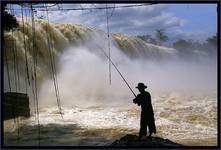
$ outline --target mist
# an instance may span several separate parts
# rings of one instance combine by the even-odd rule
[[[123,80],[113,66],[111,68],[111,86],[109,83],[109,72],[108,70],[109,60],[103,53],[104,50],[107,54],[107,40],[104,35],[98,34],[92,34],[87,36],[86,37],[83,43],[76,46],[72,45],[65,49],[59,58],[58,67],[59,71],[57,75],[58,81],[59,91],[61,99],[61,104],[64,106],[79,106],[83,107],[94,106],[109,106],[131,104],[134,97],[132,93],[126,85]],[[135,93],[138,94],[138,90],[135,88],[138,82],[142,82],[147,85],[147,89],[152,95],[153,98],[164,94],[177,93],[190,96],[199,94],[207,95],[216,92],[217,82],[216,61],[213,59],[183,60],[178,57],[172,57],[169,59],[156,61],[151,59],[132,59],[125,55],[117,46],[112,38],[111,47],[111,58],[123,75]],[[40,89],[39,98],[41,107],[56,105],[56,99],[53,81],[47,78],[43,83]]]

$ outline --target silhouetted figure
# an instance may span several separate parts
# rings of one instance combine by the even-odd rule
[[[133,102],[139,106],[141,105],[141,109],[142,109],[141,113],[140,128],[139,135],[139,139],[143,138],[142,137],[142,136],[146,136],[147,132],[147,127],[148,125],[149,133],[149,137],[151,137],[152,133],[155,133],[156,135],[156,129],[155,125],[154,114],[151,101],[151,96],[149,92],[148,92],[144,90],[148,87],[142,83],[138,83],[138,86],[135,88],[138,88],[139,92],[140,92],[133,101]]]

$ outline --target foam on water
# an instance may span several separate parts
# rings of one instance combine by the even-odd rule
[[[178,94],[170,94],[172,95],[163,96],[164,100],[162,104],[162,96],[160,99],[159,97],[153,98],[153,105],[155,112],[155,117],[157,129],[157,135],[176,141],[181,142],[192,139],[192,140],[197,141],[209,138],[213,138],[215,142],[217,138],[217,128],[216,124],[217,116],[217,110],[213,108],[216,106],[216,100],[211,96],[206,96],[192,97],[183,97]],[[77,125],[80,127],[88,129],[111,129],[116,130],[116,135],[119,129],[124,129],[125,134],[132,131],[137,134],[139,129],[139,123],[140,111],[138,107],[132,104],[126,107],[121,105],[110,107],[112,106],[107,107],[101,106],[84,108],[75,106],[71,107],[62,107],[64,121],[60,115],[57,107],[48,107],[40,109],[40,123],[43,127],[51,124],[64,125]],[[26,125],[36,126],[37,124],[34,116],[29,119],[25,120],[24,121]],[[198,103],[199,99],[202,99],[207,102]],[[177,95],[176,97],[173,95]]]

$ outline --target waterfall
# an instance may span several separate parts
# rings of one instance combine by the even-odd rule
[[[20,86],[20,92],[25,92],[25,88],[27,83],[27,71],[25,61],[25,51],[27,52],[27,56],[30,80],[34,70],[33,65],[34,56],[33,55],[33,38],[36,42],[34,50],[37,53],[38,61],[36,69],[39,93],[40,97],[44,103],[51,101],[55,102],[54,86],[52,80],[50,61],[49,44],[51,45],[52,53],[57,71],[58,81],[60,88],[62,98],[74,103],[81,101],[94,104],[96,102],[100,103],[99,98],[104,103],[108,101],[131,97],[130,92],[124,84],[119,76],[113,68],[113,83],[111,87],[107,83],[107,66],[108,60],[101,51],[108,52],[107,43],[107,34],[100,30],[75,24],[48,24],[43,20],[35,20],[35,36],[33,37],[31,22],[25,22],[23,31],[23,24],[19,20],[19,28],[12,33],[12,31],[4,33],[5,43],[4,49],[7,56],[7,62],[4,58],[4,90],[9,91],[8,77],[6,64],[8,64],[9,73],[12,87],[12,91],[15,91],[14,64],[14,57],[13,46],[16,44],[17,62]],[[209,89],[213,91],[216,87],[214,86],[216,81],[215,66],[209,67],[213,64],[207,64],[207,61],[198,64],[194,62],[186,62],[179,61],[177,49],[151,44],[146,42],[136,37],[130,36],[125,36],[119,33],[113,33],[111,37],[111,57],[114,62],[120,69],[134,88],[139,81],[148,83],[154,92],[171,91],[175,90],[189,92],[197,91],[204,92]],[[31,86],[28,86],[28,92],[31,96]]]

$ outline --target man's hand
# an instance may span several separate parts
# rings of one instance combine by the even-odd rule
[[[139,106],[141,105],[136,101],[136,97],[134,100],[133,98],[133,103],[137,104]]]

